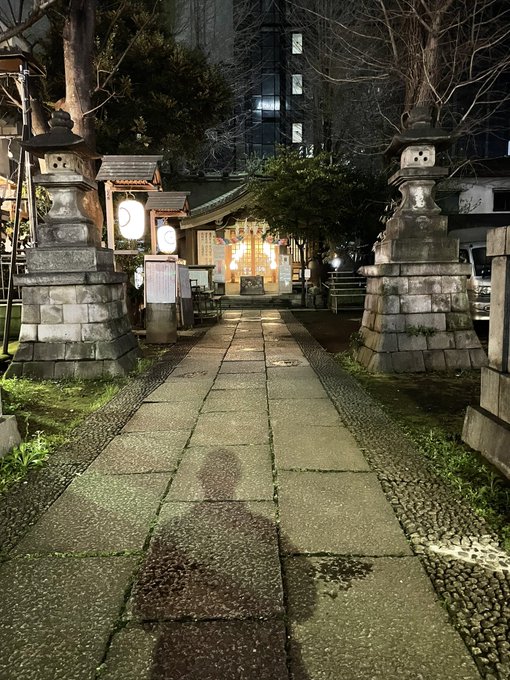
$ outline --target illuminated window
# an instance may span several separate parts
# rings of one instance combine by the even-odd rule
[[[303,50],[303,46],[302,33],[293,33],[292,36],[292,54],[302,54]]]
[[[295,95],[301,95],[303,92],[303,82],[302,75],[300,74],[293,74],[292,77],[292,94]]]
[[[292,143],[302,143],[303,139],[303,124],[301,123],[293,123],[292,126]]]

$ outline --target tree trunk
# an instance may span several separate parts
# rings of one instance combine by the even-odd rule
[[[94,117],[89,113],[92,108],[92,96],[93,53],[94,45],[96,0],[70,0],[69,13],[64,24],[63,37],[63,45],[65,72],[65,108],[71,116],[75,124],[73,131],[84,138],[90,148],[95,149],[95,138]]]
[[[64,25],[63,36],[63,47],[65,74],[65,102],[62,106],[70,115],[74,123],[73,132],[83,137],[90,149],[96,151],[95,119],[92,113],[92,87],[95,26],[96,0],[70,0],[69,11]],[[91,191],[86,194],[84,205],[97,226],[100,238],[104,219],[97,192]],[[93,179],[96,173],[95,162],[91,160],[88,164],[88,173]]]

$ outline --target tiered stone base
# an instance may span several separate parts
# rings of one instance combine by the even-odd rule
[[[7,372],[8,377],[23,376],[41,379],[81,378],[91,379],[103,376],[127,375],[135,366],[139,353],[138,342],[132,332],[127,313],[124,290],[125,274],[108,271],[93,271],[80,273],[30,274],[18,277],[16,283],[22,286],[23,305],[19,348]]]
[[[487,364],[487,358],[473,329],[466,289],[466,277],[470,267],[459,263],[429,263],[419,264],[397,263],[393,264],[380,264],[364,267],[360,270],[367,277],[367,293],[356,359],[370,371],[388,373],[438,371],[457,369],[479,368]]]

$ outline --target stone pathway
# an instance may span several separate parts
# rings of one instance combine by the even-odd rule
[[[77,477],[8,554],[0,569],[0,680],[394,680],[473,680],[481,677],[472,657],[438,600],[419,558],[413,552],[373,470],[280,312],[226,312],[222,323],[209,330],[162,383],[148,397],[83,474]]]

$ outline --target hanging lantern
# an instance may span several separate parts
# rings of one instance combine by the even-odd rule
[[[275,260],[273,258],[270,263],[270,267],[273,271],[274,270],[277,268],[277,264]]]
[[[142,238],[145,228],[145,214],[144,207],[140,202],[130,199],[126,199],[121,202],[118,207],[118,221],[120,233],[125,239],[132,240],[137,240]]]
[[[232,260],[230,264],[230,270],[232,270],[233,271],[238,269],[238,265],[236,260]]]
[[[158,247],[159,251],[163,253],[168,254],[174,253],[177,247],[177,241],[176,232],[174,228],[169,225],[164,225],[159,227],[157,231],[157,237]]]

